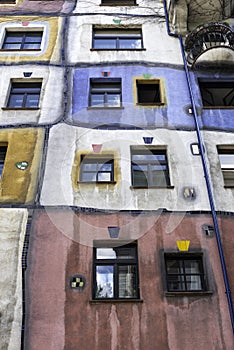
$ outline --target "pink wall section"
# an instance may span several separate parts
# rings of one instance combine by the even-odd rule
[[[234,348],[233,337],[222,275],[215,238],[207,238],[200,227],[204,224],[211,224],[210,216],[201,214],[158,214],[153,212],[139,216],[121,213],[107,215],[103,213],[74,214],[70,209],[62,210],[38,211],[35,216],[31,236],[31,242],[27,275],[28,302],[27,306],[28,318],[26,322],[26,349],[35,350],[75,350],[79,349],[110,350],[210,350],[214,349],[230,350]],[[92,301],[92,257],[93,251],[91,243],[93,239],[108,239],[108,226],[120,225],[120,239],[128,238],[137,239],[140,283],[140,301]],[[190,252],[203,251],[205,267],[208,277],[209,289],[214,293],[198,296],[165,296],[162,251],[177,252],[176,243],[177,239],[190,239]],[[219,217],[231,287],[234,294],[234,276],[229,255],[234,246],[234,238],[230,231],[232,219],[228,217]],[[69,285],[70,276],[81,273],[86,279],[86,286],[83,291],[72,290]],[[169,219],[172,230],[169,230]]]

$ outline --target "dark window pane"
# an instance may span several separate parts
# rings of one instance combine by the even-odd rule
[[[39,101],[39,95],[35,94],[29,94],[31,95],[27,95],[25,105],[25,107],[31,108],[35,108],[38,107]]]
[[[161,102],[160,90],[159,83],[158,84],[144,83],[137,82],[138,104],[139,103],[152,103],[152,104]]]
[[[20,108],[23,107],[23,101],[24,97],[23,93],[22,95],[20,94],[16,94],[18,95],[10,95],[8,105],[8,107]]]
[[[230,81],[224,82],[217,81],[215,82],[199,82],[200,89],[201,93],[203,106],[207,106],[213,107],[211,106],[221,107],[226,106],[230,107],[234,107],[234,82]]]

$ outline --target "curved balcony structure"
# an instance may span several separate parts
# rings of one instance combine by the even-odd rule
[[[234,65],[234,33],[231,28],[227,25],[217,22],[215,22],[200,26],[199,26],[193,31],[188,35],[185,41],[185,49],[187,52],[187,61],[191,66],[195,68],[202,67],[216,67],[220,66],[225,67],[229,67]]]

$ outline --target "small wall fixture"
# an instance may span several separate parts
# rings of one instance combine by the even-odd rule
[[[31,77],[32,73],[33,72],[23,72],[24,77]]]
[[[119,19],[113,19],[113,22],[116,24],[120,24],[121,22],[121,20]]]
[[[102,71],[102,76],[105,77],[109,77],[110,76],[110,72],[108,71]]]
[[[196,198],[196,192],[194,187],[184,187],[182,193],[183,191],[183,195],[184,199],[189,200],[195,200]]]
[[[20,170],[26,170],[28,166],[28,162],[24,161],[20,162],[15,163],[15,166]]]
[[[152,76],[152,74],[143,74],[143,77],[146,79],[150,79]]]
[[[143,137],[144,143],[147,144],[152,144],[154,138],[152,137]]]
[[[100,152],[102,148],[102,144],[92,144],[93,151],[96,153],[99,153]]]
[[[110,238],[118,238],[119,236],[120,227],[114,226],[109,226],[108,229]]]
[[[73,289],[80,290],[80,291],[84,289],[85,288],[86,280],[85,282],[85,277],[81,275],[73,275],[70,279],[70,287]]]
[[[189,250],[190,240],[177,240],[176,242],[178,250],[181,251],[187,251]]]
[[[22,26],[28,26],[30,22],[26,21],[23,21],[22,24]]]

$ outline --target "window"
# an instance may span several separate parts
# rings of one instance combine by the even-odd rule
[[[80,182],[93,182],[97,183],[110,182],[114,182],[114,163],[113,156],[109,155],[101,156],[87,156],[83,155],[81,157],[80,178]]]
[[[154,149],[147,149],[146,147],[142,149],[135,148],[137,149],[132,149],[132,181],[133,187],[140,187],[144,188],[153,187],[165,187],[170,186],[170,182],[168,166],[167,161],[166,150]]]
[[[158,80],[141,80],[137,79],[136,81],[137,91],[137,104],[146,105],[155,105],[162,104],[162,99],[160,89],[160,81]]]
[[[199,80],[199,84],[202,100],[203,106],[206,108],[213,108],[211,107],[222,108],[229,107],[234,108],[234,82],[232,81],[205,81]]]
[[[224,182],[225,187],[234,187],[234,146],[233,148],[223,147],[218,147],[218,152],[221,168],[223,176]]]
[[[41,46],[42,36],[43,32],[41,31],[32,31],[30,32],[26,31],[20,32],[10,31],[6,31],[6,32],[3,44],[2,49],[7,50],[11,50],[15,51],[22,50],[39,50]]]
[[[94,248],[94,264],[93,299],[108,299],[110,298],[115,299],[136,298],[139,298],[138,283],[137,249],[136,244],[128,244],[123,246],[109,247],[103,246]]]
[[[93,34],[93,49],[117,50],[126,49],[128,50],[143,49],[142,34],[141,29],[94,29]]]
[[[9,108],[38,108],[41,88],[41,83],[28,83],[24,82],[18,83],[13,82],[11,86],[11,89],[9,98],[7,106]]]
[[[6,156],[7,150],[7,144],[2,144],[1,142],[0,147],[0,179],[2,178],[3,170]]]
[[[205,279],[203,266],[202,255],[194,254],[165,254],[166,277],[167,285],[167,292],[183,292],[204,291],[206,290],[205,285]]]
[[[17,1],[15,0],[0,0],[0,4],[9,4],[14,3]]]
[[[106,5],[109,6],[107,5],[119,6],[126,5],[124,6],[136,5],[136,0],[102,0],[102,5]]]
[[[90,80],[90,101],[89,105],[92,107],[121,107],[121,79],[104,79],[106,78],[100,79],[94,79],[96,78]]]

